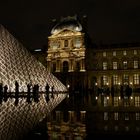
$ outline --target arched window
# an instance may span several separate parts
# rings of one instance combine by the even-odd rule
[[[68,40],[65,40],[64,43],[64,47],[68,47]]]
[[[68,63],[69,62],[65,61],[63,63],[63,72],[68,72],[69,66],[68,67]]]

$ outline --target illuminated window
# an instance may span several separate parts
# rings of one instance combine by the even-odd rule
[[[124,115],[126,116],[124,116],[125,118],[123,119],[128,120],[129,120],[129,113],[125,113]]]
[[[113,51],[113,56],[116,56],[116,51]]]
[[[104,95],[104,107],[108,106],[109,102],[109,101],[108,97],[105,97]]]
[[[135,85],[139,85],[139,74],[134,74],[134,78],[133,76],[134,80],[133,78],[134,84]]]
[[[104,112],[104,120],[108,120],[108,112]]]
[[[135,96],[135,106],[138,107],[140,106],[140,97],[139,96]]]
[[[117,62],[113,62],[113,69],[117,69]]]
[[[123,76],[123,81],[124,85],[128,85],[129,81],[129,76],[125,74]]]
[[[76,38],[74,41],[74,43],[75,47],[76,47],[80,48],[82,44],[81,41],[81,39],[80,38]]]
[[[118,120],[118,112],[115,112],[114,115],[114,120]]]
[[[59,122],[61,121],[61,112],[60,111],[56,111],[56,121]]]
[[[107,70],[107,62],[103,62],[103,70]]]
[[[114,97],[114,107],[117,107],[119,104],[119,97]]]
[[[108,79],[106,75],[104,75],[103,78],[103,85],[107,85],[108,83]]]
[[[118,75],[113,75],[113,85],[117,85],[118,83]]]
[[[136,114],[136,120],[140,120],[140,113],[138,111]]]
[[[123,55],[127,55],[127,53],[125,49],[123,52]]]
[[[134,50],[134,55],[137,55],[137,50]]]
[[[106,57],[106,52],[103,52],[103,57]]]
[[[123,68],[126,69],[127,69],[127,61],[123,61]]]
[[[74,122],[74,111],[68,111],[69,113],[69,120],[70,122]]]
[[[129,97],[125,97],[126,100],[124,102],[124,107],[129,107],[130,105],[128,98]]]
[[[54,49],[57,49],[59,46],[59,42],[56,41],[52,42],[54,41],[50,42],[50,47]]]
[[[81,115],[80,120],[81,118],[81,122],[85,122],[86,112],[87,111],[80,111]]]
[[[138,67],[138,61],[136,60],[134,60],[134,69],[137,69]]]
[[[65,40],[64,43],[64,47],[68,47],[68,40]]]

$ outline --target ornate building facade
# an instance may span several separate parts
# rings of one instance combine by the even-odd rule
[[[140,55],[139,57],[140,52],[140,48],[138,43],[132,44],[122,44],[120,45],[118,44],[114,46],[113,45],[109,46],[95,47],[97,48],[92,49],[93,51],[89,51],[93,53],[94,52],[94,56],[92,56],[92,69],[90,66],[91,70],[89,72],[89,84],[92,88],[94,86],[103,87],[107,87],[111,88],[113,86],[117,91],[120,87],[120,85],[124,86],[125,87],[127,85],[131,86],[133,89],[133,91],[139,91],[140,85],[140,70],[139,72],[140,66]]]
[[[86,51],[84,39],[85,34],[82,31],[82,26],[78,20],[77,21],[77,17],[69,17],[65,18],[62,18],[59,23],[56,24],[53,28],[51,32],[51,36],[48,37],[47,65],[47,69],[55,74],[62,82],[68,86],[74,86],[76,82],[80,83],[79,79],[82,75],[83,79],[84,79],[85,67],[85,49]],[[75,82],[75,77],[77,77],[76,80]]]
[[[134,44],[124,44],[102,45],[91,45],[87,39],[87,33],[83,29],[81,22],[75,17],[69,17],[65,18],[62,18],[53,28],[51,32],[51,36],[48,37],[49,43],[48,41],[47,62],[47,66],[48,70],[54,73],[64,84],[69,86],[73,89],[78,88],[84,89],[83,88],[95,90],[97,87],[105,89],[109,87],[111,89],[112,85],[116,91],[120,89],[120,85],[126,86],[127,85],[131,86],[135,91],[139,91],[140,81],[140,75],[139,68],[140,70],[139,64],[140,58],[139,53],[140,55],[140,44],[132,43]]]

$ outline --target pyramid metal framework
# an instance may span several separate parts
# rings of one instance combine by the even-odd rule
[[[15,90],[15,80],[19,82],[20,90],[21,91],[27,91],[27,84],[31,82],[33,84],[39,84],[40,89],[39,87],[40,92],[45,90],[45,86],[47,82],[51,88],[51,86],[54,86],[54,91],[59,91],[59,94],[54,94],[54,98],[51,98],[51,95],[49,95],[50,100],[47,103],[45,94],[40,94],[39,101],[40,102],[34,102],[28,103],[26,98],[20,98],[18,99],[18,103],[15,107],[15,98],[8,98],[7,102],[3,101],[0,105],[0,140],[22,140],[24,136],[36,126],[39,122],[40,121],[46,117],[48,113],[54,109],[66,96],[65,91],[67,91],[66,87],[55,77],[50,73],[46,71],[45,67],[34,58],[23,46],[23,45],[16,40],[1,24],[0,26],[0,79],[3,84],[8,86],[8,91],[10,92],[14,92]]]
[[[15,90],[15,82],[16,80],[19,84],[19,91],[27,91],[27,84],[31,83],[32,84],[39,84],[39,90],[41,91],[45,91],[45,87],[46,83],[48,83],[50,87],[54,86],[54,90],[57,91],[66,91],[66,87],[54,76],[50,73],[46,71],[46,69],[40,62],[36,60],[34,56],[29,53],[25,47],[16,39],[1,25],[0,26],[0,82],[8,86],[8,90],[14,92]]]

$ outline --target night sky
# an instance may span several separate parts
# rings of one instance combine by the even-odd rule
[[[87,14],[88,22],[88,32],[94,43],[114,43],[131,42],[129,43],[136,42],[140,42],[140,0],[32,0],[11,0],[7,1],[5,0],[0,2],[0,14],[1,24],[7,28],[18,40],[22,42],[24,46],[30,49],[41,48],[47,44],[47,38],[49,34],[50,36],[50,31],[52,27],[52,19],[57,19],[58,21],[61,17],[77,15],[80,17]]]

